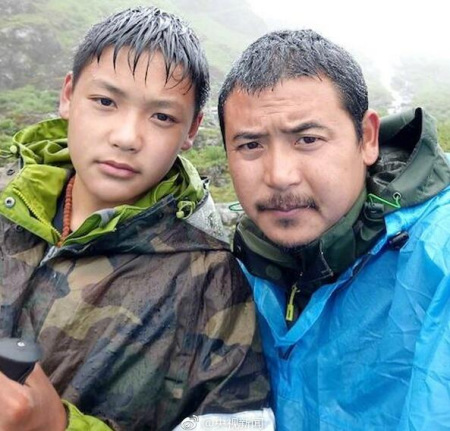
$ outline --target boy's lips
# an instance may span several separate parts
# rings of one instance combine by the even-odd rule
[[[138,171],[131,166],[127,164],[123,163],[116,162],[111,160],[107,160],[105,161],[101,161],[100,163],[109,165],[118,169],[123,169],[138,173],[136,172]]]
[[[104,160],[98,162],[102,170],[106,173],[110,175],[122,177],[127,178],[125,177],[130,177],[140,172],[139,171],[126,163],[122,163],[111,160]]]

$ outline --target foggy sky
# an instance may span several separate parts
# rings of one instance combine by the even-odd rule
[[[404,0],[378,0],[374,1],[348,0],[247,0],[253,10],[267,22],[271,29],[292,28],[311,28],[352,51],[359,51],[378,62],[394,61],[401,55],[434,58],[444,58],[450,60],[450,30],[448,8],[445,0],[408,1]]]

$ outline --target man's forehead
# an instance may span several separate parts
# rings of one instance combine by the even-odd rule
[[[233,110],[238,109],[244,105],[255,106],[263,109],[265,105],[269,106],[294,106],[299,107],[303,104],[309,103],[310,104],[328,105],[328,101],[333,105],[336,101],[340,109],[347,111],[342,93],[339,87],[329,78],[323,75],[311,76],[302,76],[296,77],[284,77],[279,80],[273,85],[254,88],[236,83],[224,101],[224,113],[230,105]]]

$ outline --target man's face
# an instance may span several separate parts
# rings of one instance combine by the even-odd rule
[[[291,247],[306,244],[316,239],[348,212],[362,191],[365,181],[366,167],[376,161],[378,154],[378,137],[379,119],[373,111],[367,111],[363,123],[363,138],[358,141],[354,125],[350,116],[343,108],[336,89],[328,78],[301,77],[282,81],[273,87],[251,96],[237,88],[228,97],[224,109],[226,147],[231,175],[240,203],[247,214],[270,240],[282,246]]]
[[[60,115],[69,121],[68,136],[69,151],[76,173],[73,195],[74,202],[81,202],[92,211],[135,202],[164,177],[173,164],[178,152],[190,148],[197,132],[202,116],[194,117],[194,89],[185,81],[180,83],[172,78],[167,83],[164,61],[161,54],[156,52],[151,59],[147,54],[140,58],[134,77],[128,62],[128,48],[120,51],[114,69],[112,48],[108,48],[103,53],[99,63],[95,60],[85,67],[75,85],[71,74],[67,75],[60,98]],[[175,77],[182,71],[176,69]]]

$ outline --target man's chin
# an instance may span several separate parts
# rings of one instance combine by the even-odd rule
[[[304,246],[308,244],[314,240],[314,238],[302,237],[296,237],[292,235],[279,235],[272,233],[269,235],[263,232],[266,237],[273,243],[277,245],[278,247],[287,251],[298,248]]]

